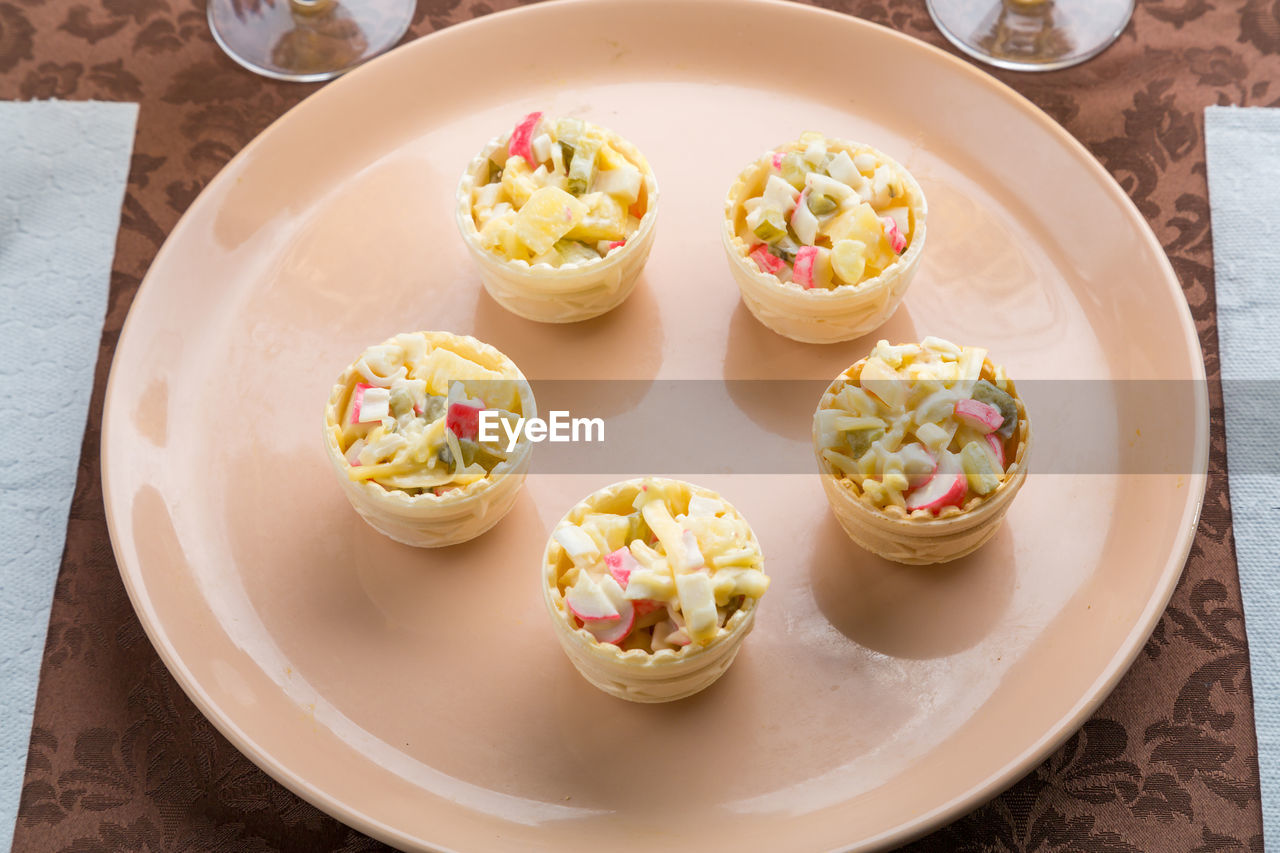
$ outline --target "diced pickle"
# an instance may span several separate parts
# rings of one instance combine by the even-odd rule
[[[774,210],[769,210],[763,214],[760,221],[753,230],[754,235],[767,243],[775,243],[787,234],[786,222],[780,211]]]
[[[441,446],[437,454],[438,460],[451,470],[454,466],[455,460],[448,444],[444,442]]]
[[[653,537],[652,533],[647,523],[638,511],[628,516],[629,527],[626,536],[626,541],[628,545],[637,539],[646,544],[650,542]]]
[[[986,380],[980,380],[973,386],[972,399],[996,407],[1004,418],[1001,425],[996,431],[1001,437],[1008,439],[1016,429],[1018,422],[1017,406],[1013,397]]]
[[[852,430],[846,433],[846,439],[849,445],[851,458],[856,460],[861,458],[870,448],[873,443],[885,435],[885,429],[878,427],[867,427],[862,429]]]
[[[794,264],[798,248],[790,240],[785,240],[770,245],[768,252],[790,264]]]
[[[562,156],[566,174],[572,163],[575,151],[572,145],[562,140],[559,144],[562,152]]]
[[[423,413],[423,417],[429,422],[433,422],[445,414],[446,406],[446,397],[438,395],[432,395],[427,398]]]
[[[781,177],[797,190],[803,190],[806,176],[809,171],[802,156],[796,152],[789,152],[782,158],[781,169]]]
[[[575,155],[568,167],[568,190],[575,195],[581,195],[587,192],[595,172],[595,162],[599,144],[583,136],[575,147]]]
[[[495,453],[491,449],[480,443],[467,439],[460,439],[459,442],[464,466],[468,466],[478,462],[489,472],[500,462],[503,461],[503,457]]]
[[[839,207],[838,202],[830,196],[825,194],[810,192],[807,196],[807,203],[811,212],[818,216],[824,216],[833,212]]]
[[[488,172],[487,183],[492,183],[500,181],[502,176],[502,168],[491,159],[487,161],[488,163]]]
[[[561,239],[552,247],[560,257],[563,263],[582,263],[597,259],[601,256],[594,248],[576,240]]]
[[[405,387],[396,388],[394,386],[390,393],[389,402],[390,411],[393,417],[398,417],[412,410],[414,405],[412,393]]]
[[[586,156],[577,156],[568,168],[568,174],[566,186],[569,192],[578,196],[585,194],[589,187],[594,168]]]

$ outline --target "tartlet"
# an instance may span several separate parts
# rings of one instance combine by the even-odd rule
[[[927,204],[921,187],[901,164],[870,146],[806,131],[800,138],[761,155],[741,172],[725,197],[722,239],[732,273],[748,309],[763,325],[791,339],[810,343],[832,343],[862,336],[884,323],[897,308],[915,274],[925,244]]]
[[[619,482],[593,493],[574,506],[556,526],[543,554],[543,596],[560,644],[576,668],[593,685],[614,696],[636,702],[654,703],[680,699],[706,688],[728,669],[753,625],[758,601],[768,587],[760,546],[749,524],[734,507],[713,491],[679,480],[648,478]]]
[[[822,484],[838,522],[857,544],[887,559],[909,564],[948,562],[973,552],[993,536],[1025,479],[1033,433],[1026,409],[1013,381],[977,347],[961,347],[931,336],[920,343],[891,346],[883,340],[864,358],[839,375],[824,392],[814,417],[813,442]]]
[[[657,182],[646,159],[635,146],[614,132],[578,118],[549,119],[536,112],[522,119],[511,132],[492,139],[466,168],[457,189],[456,220],[463,238],[478,266],[484,287],[503,308],[528,319],[551,323],[576,322],[603,314],[620,304],[630,294],[653,246],[659,194]]]
[[[419,547],[449,546],[479,536],[499,521],[511,508],[529,467],[531,445],[516,419],[536,417],[536,404],[528,382],[515,364],[499,350],[474,338],[435,330],[398,335],[368,349],[342,373],[333,387],[325,409],[324,438],[329,460],[348,500],[368,524],[396,541]]]

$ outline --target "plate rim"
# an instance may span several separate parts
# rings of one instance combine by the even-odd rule
[[[764,8],[867,30],[943,61],[953,73],[967,75],[974,84],[992,90],[1035,120],[1097,177],[1108,194],[1139,224],[1142,235],[1156,257],[1172,297],[1184,340],[1191,343],[1194,396],[1195,459],[1187,476],[1189,500],[1179,521],[1181,531],[1151,598],[1121,645],[1080,700],[1039,738],[993,774],[971,784],[965,792],[882,833],[835,848],[842,852],[878,850],[908,843],[965,815],[1007,790],[1076,733],[1110,695],[1132,665],[1171,601],[1193,546],[1207,489],[1211,435],[1208,386],[1203,350],[1186,297],[1172,263],[1147,220],[1130,197],[1087,147],[1026,96],[986,71],[944,49],[874,21],[796,0],[679,0],[684,4],[716,5],[753,15]],[[109,495],[111,427],[117,396],[117,366],[135,324],[134,305],[159,285],[151,285],[153,269],[169,254],[175,237],[186,230],[203,197],[219,188],[240,161],[252,155],[274,128],[294,114],[312,110],[331,88],[346,89],[365,76],[368,68],[480,27],[501,26],[509,19],[541,14],[545,8],[600,4],[600,0],[538,0],[447,26],[401,44],[319,88],[274,119],[219,169],[179,218],[153,258],[134,295],[115,346],[104,393],[99,450],[104,511],[113,555],[132,608],[152,645],[183,692],[207,720],[250,761],[297,796],[345,824],[397,848],[452,853],[462,852],[421,838],[368,816],[302,777],[278,760],[266,745],[253,741],[208,693],[179,656],[161,625],[144,616],[152,611],[151,598],[139,574],[122,557],[117,530],[119,526]]]

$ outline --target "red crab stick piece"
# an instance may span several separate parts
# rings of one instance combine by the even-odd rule
[[[663,606],[661,602],[650,599],[632,600],[636,618],[640,618],[654,611]]]
[[[519,122],[511,134],[508,145],[508,153],[512,156],[522,156],[530,167],[537,165],[532,150],[532,142],[534,131],[542,117],[543,113],[539,111],[531,113]]]
[[[912,512],[919,509],[925,509],[936,515],[946,506],[961,504],[966,493],[967,481],[962,467],[954,455],[944,452],[939,462],[936,473],[921,487],[911,492],[905,500],[907,512]]]
[[[620,586],[610,577],[605,577],[598,583],[602,594],[616,610],[618,614],[615,618],[584,623],[584,627],[601,643],[619,644],[626,638],[633,628],[636,616],[636,609],[634,603],[626,599]]]
[[[814,271],[818,250],[816,246],[804,246],[797,252],[793,270],[793,281],[808,290],[814,286]]]
[[[389,389],[373,386],[366,383],[358,383],[355,388],[352,419],[352,423],[365,423],[379,421],[389,416]]]
[[[895,254],[902,254],[906,246],[906,238],[901,232],[896,222],[892,217],[885,216],[880,219],[884,229],[885,236]]]
[[[446,425],[458,438],[475,439],[478,433],[479,418],[482,407],[468,403],[460,402],[453,402],[449,407],[446,418]]]
[[[764,273],[775,275],[785,267],[785,262],[780,258],[770,253],[765,245],[760,245],[754,251],[749,254],[750,259],[754,261],[757,267]]]
[[[604,557],[609,572],[622,589],[626,589],[631,572],[640,566],[627,547],[622,547]]]
[[[816,240],[819,223],[816,217],[808,205],[809,190],[802,191],[792,212],[789,221],[790,225],[800,242],[806,246],[813,246]]]
[[[956,401],[954,409],[955,416],[962,422],[983,434],[990,434],[999,428],[1003,421],[1003,417],[998,409],[980,401],[971,399]]]
[[[365,392],[373,386],[367,383],[358,383],[355,387],[353,393],[351,421],[352,424],[360,423],[361,410],[363,405],[364,397]]]
[[[986,435],[985,438],[1001,470],[1005,469],[1005,456],[1003,440],[998,435],[993,432]]]
[[[773,153],[772,160],[772,165],[775,170],[781,170],[784,153],[781,151],[777,151]]]
[[[605,563],[610,575],[624,592],[627,588],[631,572],[641,567],[627,547],[623,547],[605,556]],[[650,599],[629,599],[634,608],[635,619],[642,617],[662,606],[660,602]]]

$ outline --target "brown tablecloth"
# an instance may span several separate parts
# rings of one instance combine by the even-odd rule
[[[128,603],[108,541],[99,474],[99,428],[108,366],[134,292],[162,241],[204,184],[252,137],[316,87],[270,82],[241,70],[212,43],[200,0],[105,0],[99,3],[0,0],[0,97],[123,100],[142,103],[86,435],[48,634],[14,847],[15,851],[353,851],[384,848],[326,816],[269,779],[217,733],[185,697],[154,652]],[[1076,69],[1046,74],[998,73],[1086,144],[1137,203],[1173,261],[1195,319],[1213,386],[1210,479],[1200,527],[1184,576],[1171,605],[1131,671],[1090,722],[1048,761],[989,805],[910,847],[914,851],[1195,851],[1199,853],[1262,850],[1260,800],[1250,676],[1226,482],[1202,111],[1209,103],[1280,106],[1280,0],[1144,0],[1118,44]],[[825,0],[824,4],[943,45],[920,0]],[[420,0],[411,36],[513,5],[509,0]]]

